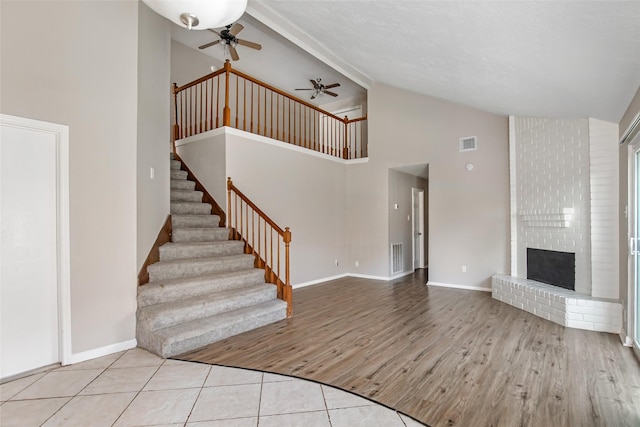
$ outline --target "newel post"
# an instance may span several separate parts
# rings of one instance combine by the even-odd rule
[[[229,60],[227,59],[224,64],[225,76],[225,100],[223,112],[223,126],[230,126],[230,114],[229,99],[230,83],[230,79],[231,65]]]
[[[349,156],[348,147],[348,140],[347,142],[348,136],[348,125],[349,121],[347,116],[345,116],[343,120],[344,126],[344,132],[343,151],[342,155],[343,159],[347,160]]]
[[[176,154],[176,149],[175,140],[179,139],[179,135],[180,129],[178,123],[178,115],[177,100],[178,86],[174,81],[172,91],[173,95],[174,107],[174,120],[175,118],[173,129],[172,139],[172,143],[173,153]]]
[[[285,246],[285,283],[283,291],[283,298],[287,303],[287,318],[292,318],[292,289],[290,281],[290,252],[291,232],[289,227],[285,227],[285,230],[283,235],[283,239]]]

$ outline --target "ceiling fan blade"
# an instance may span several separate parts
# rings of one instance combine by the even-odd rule
[[[315,94],[311,96],[310,99],[315,99],[316,98]]]
[[[209,47],[217,44],[220,43],[220,40],[218,40],[208,43],[205,44],[198,47],[200,49],[205,49]]]
[[[310,81],[315,89],[320,89],[318,82],[314,81],[316,80],[310,79]]]
[[[324,93],[331,96],[336,97],[339,95],[335,93],[330,91],[325,90],[325,91],[322,92]]]
[[[235,61],[239,60],[239,56],[235,47],[229,45],[229,51],[231,55],[232,60]]]
[[[237,43],[244,46],[258,50],[262,50],[262,46],[260,44],[244,40],[238,39],[237,38]]]
[[[327,85],[326,84],[325,89],[329,89],[337,87],[341,86],[340,85],[340,83],[333,83],[335,84]]]
[[[244,28],[243,25],[239,24],[240,23],[236,23],[230,28],[229,33],[234,36],[235,36]]]
[[[220,33],[212,29],[208,29],[208,31],[212,32],[220,37],[221,36]]]

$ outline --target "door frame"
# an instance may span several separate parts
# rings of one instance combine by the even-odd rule
[[[32,131],[53,134],[56,140],[56,158],[57,218],[57,276],[58,306],[58,322],[59,360],[63,366],[71,363],[72,347],[71,337],[70,264],[70,234],[69,211],[69,126],[3,114],[0,114],[0,126],[10,127]]]
[[[638,327],[638,320],[640,316],[640,304],[638,304],[638,294],[640,291],[640,274],[639,270],[640,266],[640,228],[639,224],[640,218],[640,159],[636,156],[640,156],[640,137],[637,137],[628,144],[628,177],[629,181],[628,190],[628,240],[629,244],[628,257],[628,288],[627,297],[629,302],[627,313],[628,318],[627,325],[629,328],[627,335],[631,341],[631,345],[639,358],[640,356],[640,331]]]
[[[411,229],[412,251],[412,265],[414,270],[420,268],[425,268],[425,252],[424,248],[425,238],[425,227],[424,220],[425,216],[424,207],[424,198],[425,190],[420,188],[412,187],[412,202],[411,207],[412,225]],[[416,267],[416,253],[415,236],[417,231],[422,233],[421,238],[422,246],[418,249],[420,249],[418,264]],[[416,217],[414,206],[416,205],[416,198],[417,198],[419,214],[417,219]]]

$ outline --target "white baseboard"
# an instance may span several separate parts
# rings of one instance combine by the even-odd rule
[[[388,277],[362,274],[350,273],[346,273],[310,281],[292,285],[292,288],[295,289],[313,285],[320,284],[333,280],[349,277],[368,279],[375,280],[385,281],[389,281],[409,275],[415,271],[408,271]]]
[[[429,281],[425,284],[428,286],[432,286],[452,288],[458,289],[478,291],[487,292],[492,292],[492,289],[483,287],[463,285],[451,284],[441,283]]]
[[[134,339],[128,341],[117,343],[102,347],[78,353],[71,354],[68,360],[62,362],[63,366],[82,362],[115,353],[137,347],[137,341]]]
[[[340,279],[346,277],[348,277],[348,274],[344,273],[346,274],[342,274],[325,278],[310,281],[297,284],[293,285],[292,286],[293,289],[296,289],[308,286],[310,286],[322,283],[333,280]]]
[[[633,347],[633,341],[631,337],[627,336],[626,332],[623,329],[619,335],[619,336],[624,347]]]

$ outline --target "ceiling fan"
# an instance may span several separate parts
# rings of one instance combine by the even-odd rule
[[[294,90],[311,90],[313,91],[310,99],[314,99],[318,96],[325,94],[335,97],[339,96],[338,94],[328,90],[329,89],[335,88],[340,86],[340,83],[336,83],[328,85],[321,84],[321,79],[317,78],[316,80],[310,80],[313,86],[312,88],[300,88]]]
[[[223,43],[224,47],[230,54],[232,59],[235,61],[239,60],[239,56],[236,49],[237,45],[245,46],[253,49],[260,50],[263,48],[260,44],[240,39],[235,36],[245,27],[238,23],[231,25],[227,25],[226,28],[218,32],[212,29],[208,30],[218,35],[221,39],[199,46],[199,49],[205,49],[216,44]]]

